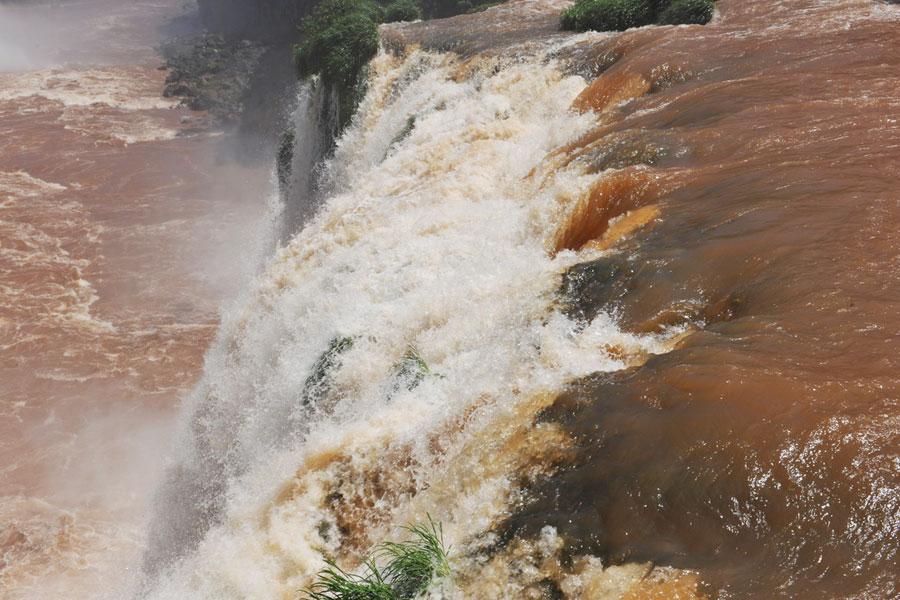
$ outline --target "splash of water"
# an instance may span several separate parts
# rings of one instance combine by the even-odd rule
[[[595,179],[576,164],[540,179],[529,175],[548,153],[587,130],[596,117],[568,111],[586,83],[581,77],[563,75],[548,58],[550,49],[526,60],[500,58],[462,65],[453,55],[415,50],[402,58],[382,51],[372,62],[368,92],[357,116],[325,168],[326,201],[316,216],[281,250],[253,287],[228,312],[183,420],[179,453],[162,492],[146,565],[148,594],[154,598],[283,598],[309,582],[328,556],[351,566],[375,543],[428,512],[443,523],[447,541],[471,561],[521,493],[519,477],[540,467],[536,455],[567,441],[552,424],[534,425],[535,416],[567,380],[593,372],[624,368],[633,356],[664,351],[674,330],[661,335],[636,335],[620,332],[612,315],[602,314],[583,327],[553,308],[559,273],[577,260],[574,251],[553,252],[559,224]],[[504,581],[493,597],[518,597],[511,573],[494,569],[493,579]],[[411,352],[428,366],[418,377],[405,377],[402,365]],[[555,549],[554,533],[548,530],[544,546]]]

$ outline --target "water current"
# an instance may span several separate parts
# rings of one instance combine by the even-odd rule
[[[210,305],[227,295],[172,276],[185,266],[207,268],[159,231],[144,234],[150,274],[165,280],[160,297],[196,293],[191,321],[173,308],[154,313],[153,293],[140,293],[140,318],[158,319],[153,342],[110,351],[112,363],[167,365],[131,369],[103,384],[154,381],[147,394],[83,393],[69,404],[90,426],[122,431],[116,410],[140,411],[189,388],[175,426],[165,417],[159,429],[173,433],[145,544],[135,519],[126,542],[143,551],[136,596],[151,599],[294,599],[329,559],[351,570],[381,541],[401,539],[404,524],[441,521],[454,573],[427,592],[432,599],[900,598],[900,430],[898,360],[900,89],[900,7],[870,0],[721,0],[707,26],[649,27],[618,33],[567,34],[556,27],[563,1],[513,0],[482,13],[429,22],[381,26],[381,49],[369,66],[367,92],[352,123],[317,172],[294,174],[316,197],[295,197],[275,229],[295,232],[268,258],[264,269],[228,300],[195,386],[199,357],[216,323]],[[48,212],[48,223],[84,223],[69,245],[34,225],[42,212],[21,211],[22,227],[52,251],[47,274],[3,276],[43,300],[2,324],[35,323],[16,337],[21,358],[8,371],[23,379],[8,411],[34,404],[45,432],[48,407],[66,404],[41,395],[40,377],[62,395],[101,371],[82,355],[91,344],[145,338],[99,309],[116,298],[113,273],[130,273],[129,252],[105,250],[107,277],[93,276],[84,244],[114,243],[98,204],[132,228],[142,213],[120,202],[174,197],[181,212],[193,186],[228,185],[238,168],[177,165],[177,184],[117,196],[22,159],[2,175],[18,190],[4,211],[28,201]],[[293,164],[309,168],[318,93],[300,86]],[[115,155],[186,152],[195,138],[155,139],[115,138]],[[5,430],[22,437],[4,465],[41,455],[22,448],[52,448],[10,420]],[[49,332],[89,326],[55,353],[36,313],[55,307]],[[149,91],[131,111],[142,119],[173,117]],[[18,483],[8,502],[45,502],[57,492]],[[2,122],[64,120],[65,108],[4,115]],[[70,277],[54,302],[37,295],[56,269]],[[27,71],[28,80],[2,90],[51,88],[43,71]],[[266,196],[258,189],[251,201],[227,205],[263,216]],[[27,103],[61,103],[51,92],[27,95]],[[219,214],[208,228],[237,236]],[[202,202],[175,229],[194,228]],[[130,172],[110,158],[103,168],[114,174]],[[37,512],[31,522],[43,527],[54,519]],[[91,111],[124,110],[111,100]],[[69,572],[53,554],[42,563]],[[50,469],[53,486],[66,477]]]
[[[195,384],[206,349],[217,328],[219,304],[247,278],[265,220],[270,168],[250,168],[217,160],[220,136],[184,135],[190,115],[159,94],[165,75],[154,47],[160,40],[160,28],[182,13],[181,4],[168,2],[91,2],[0,6],[0,597],[5,599],[87,598],[120,597],[139,570],[150,498],[160,476],[181,395]]]

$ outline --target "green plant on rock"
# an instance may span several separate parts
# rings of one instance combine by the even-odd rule
[[[714,6],[713,0],[579,0],[576,4],[563,12],[560,19],[560,27],[567,30],[584,31],[590,30],[603,31],[623,31],[630,28],[654,24],[683,24],[687,23],[706,24],[712,17]]]
[[[581,0],[565,11],[561,18],[561,28],[579,31],[591,30],[606,31],[622,31],[634,27],[638,27],[652,23],[654,17],[652,3],[648,0]]]
[[[670,4],[660,13],[657,23],[664,25],[689,24],[705,24],[711,20],[714,10],[714,4],[713,0],[672,0]]]
[[[403,357],[394,366],[392,377],[394,391],[398,390],[401,386],[405,386],[407,390],[411,390],[418,386],[426,377],[443,377],[431,371],[431,370],[415,346],[409,345]]]
[[[339,119],[341,127],[346,126],[360,99],[358,88],[363,69],[378,50],[378,24],[384,21],[384,9],[374,0],[323,0],[302,22],[300,28],[305,39],[293,48],[294,63],[300,78],[307,78],[317,74],[324,82],[337,90],[340,110]]]
[[[332,384],[332,374],[340,366],[343,354],[353,346],[354,341],[352,337],[337,336],[331,340],[328,347],[317,359],[305,381],[301,396],[301,402],[304,406],[315,405],[326,396]]]
[[[300,29],[306,39],[294,47],[294,61],[299,75],[303,78],[318,74],[328,83],[346,85],[354,81],[359,71],[377,51],[378,43],[377,25],[383,20],[383,8],[372,0],[324,0],[301,22]]]
[[[414,21],[422,19],[422,10],[416,3],[411,0],[396,0],[386,5],[385,10],[385,22],[397,22],[401,21],[405,22]]]
[[[363,562],[362,574],[348,573],[331,561],[326,561],[329,566],[318,574],[317,579],[309,588],[301,592],[301,598],[308,600],[410,600],[424,593],[433,582],[450,574],[448,555],[449,549],[444,547],[442,525],[434,522],[429,514],[428,524],[404,528],[414,535],[412,539],[401,542],[387,542],[380,545],[373,556]],[[384,568],[379,569],[377,562],[385,564]]]

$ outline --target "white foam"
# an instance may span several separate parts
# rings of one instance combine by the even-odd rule
[[[223,523],[208,532],[198,548],[151,584],[153,598],[284,598],[296,592],[322,565],[323,553],[336,551],[335,538],[322,532],[338,530],[326,499],[335,488],[366,473],[383,473],[385,494],[367,497],[373,514],[387,518],[382,534],[392,534],[411,517],[430,512],[443,521],[448,542],[457,547],[502,515],[516,492],[504,458],[493,447],[521,425],[534,398],[555,393],[571,378],[625,366],[611,345],[637,354],[664,351],[664,337],[623,334],[609,315],[600,315],[584,329],[553,309],[559,273],[579,259],[572,251],[552,257],[548,249],[559,221],[593,180],[575,165],[541,182],[527,174],[552,150],[588,129],[594,117],[568,112],[572,102],[586,84],[581,77],[565,77],[540,57],[484,70],[464,79],[452,77],[457,65],[450,56],[417,51],[404,60],[382,53],[373,61],[369,91],[326,172],[334,191],[317,217],[283,249],[251,290],[227,314],[185,415],[178,469],[228,482],[220,494],[228,500]],[[314,364],[336,336],[353,336],[354,343],[333,375],[334,387],[317,411],[306,410],[299,398]],[[392,371],[412,343],[435,374],[410,390],[392,384]],[[183,505],[176,488],[174,503],[161,505],[158,526],[163,528]],[[392,144],[412,115],[416,124],[407,139]],[[283,489],[296,489],[289,497],[274,501]],[[442,438],[447,447],[436,451],[431,441]],[[359,494],[373,494],[360,482]]]
[[[0,192],[16,198],[31,198],[55,193],[68,189],[65,185],[46,181],[20,170],[21,171],[8,172],[0,171]]]
[[[168,108],[178,104],[178,99],[165,98],[158,94],[159,81],[149,78],[146,67],[115,66],[101,67],[72,66],[56,67],[38,71],[15,73],[0,73],[0,102],[37,96],[56,102],[68,107],[81,107],[101,104],[120,109],[141,110]]]

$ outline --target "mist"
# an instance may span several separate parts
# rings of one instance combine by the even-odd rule
[[[4,213],[0,249],[0,345],[4,359],[0,365],[0,567],[4,600],[28,600],[54,597],[123,598],[139,570],[154,493],[165,467],[182,402],[200,375],[207,348],[216,334],[221,306],[240,293],[273,251],[280,208],[269,161],[234,162],[235,136],[223,131],[187,131],[194,114],[162,95],[166,75],[157,49],[193,9],[180,0],[93,0],[0,5],[0,130],[4,131],[0,165]]]
[[[73,1],[59,0],[52,2],[0,4],[0,72],[30,71],[68,64],[106,64],[125,63],[144,55],[165,37],[164,29],[171,20],[192,9],[191,4],[164,0],[154,2],[137,0],[118,2],[114,0]]]

